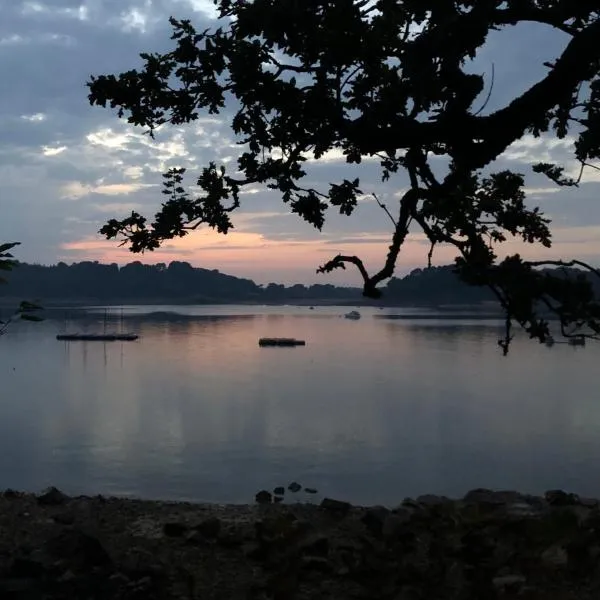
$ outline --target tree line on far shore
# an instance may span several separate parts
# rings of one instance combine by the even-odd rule
[[[487,288],[466,285],[456,275],[452,265],[414,270],[408,275],[391,279],[379,301],[365,300],[359,288],[334,286],[330,284],[296,285],[287,286],[276,283],[260,285],[251,280],[222,273],[217,270],[194,267],[187,262],[177,261],[149,265],[136,261],[120,267],[116,264],[104,264],[97,262],[85,261],[68,265],[62,262],[52,266],[22,263],[5,277],[9,285],[0,286],[0,301],[7,303],[16,298],[29,298],[48,304],[68,302],[137,303],[233,303],[237,302],[268,303],[309,302],[320,303],[362,303],[410,305],[475,304],[495,299]]]

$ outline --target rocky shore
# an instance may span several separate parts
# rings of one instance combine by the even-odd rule
[[[102,497],[68,497],[53,488],[38,496],[7,490],[0,494],[0,599],[210,600],[215,599],[374,599],[388,600],[483,599],[588,600],[600,598],[600,508],[598,502],[561,491],[549,491],[543,497],[475,489],[458,501],[432,495],[406,500],[394,510],[381,507],[356,507],[341,501],[325,498],[319,505],[272,503],[270,494],[263,494],[256,505],[228,506],[162,502]]]

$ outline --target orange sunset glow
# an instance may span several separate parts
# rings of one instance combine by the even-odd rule
[[[96,260],[100,262],[124,264],[135,261],[150,264],[161,262],[184,261],[197,267],[216,269],[229,274],[253,279],[258,283],[278,282],[311,284],[316,282],[351,285],[360,285],[360,276],[353,267],[325,275],[315,275],[316,268],[339,253],[359,256],[370,271],[383,267],[389,243],[386,234],[354,236],[354,240],[364,237],[365,243],[335,243],[335,239],[292,241],[270,240],[260,233],[234,230],[225,236],[209,229],[194,231],[185,237],[172,240],[156,251],[135,255],[117,242],[91,237],[62,245],[64,253],[61,260]],[[549,249],[537,245],[532,246],[517,240],[509,240],[498,249],[499,257],[519,253],[535,260],[565,258],[571,256],[584,257],[598,250],[592,241],[600,238],[600,227],[555,228],[552,235],[556,245]],[[414,233],[410,235],[402,249],[397,263],[396,274],[402,276],[413,269],[426,266],[429,247],[423,234]],[[435,249],[433,264],[441,265],[451,263],[456,255],[454,248],[442,245]]]

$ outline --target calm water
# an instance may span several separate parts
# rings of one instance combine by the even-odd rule
[[[547,348],[518,338],[509,357],[503,359],[496,344],[501,327],[490,321],[390,320],[373,318],[385,312],[363,309],[360,322],[339,318],[345,309],[207,307],[190,309],[128,307],[127,327],[142,335],[136,343],[65,343],[54,340],[65,324],[59,321],[14,326],[0,341],[0,486],[36,491],[52,483],[70,493],[95,493],[222,502],[251,502],[255,491],[296,480],[325,494],[363,503],[397,504],[404,496],[426,493],[460,495],[472,487],[516,488],[533,493],[560,486],[587,495],[600,496],[600,405],[597,370],[600,346]],[[307,339],[306,348],[258,348],[260,336],[292,336]],[[204,318],[145,317],[143,312],[177,310]],[[86,324],[90,330],[102,329],[102,316],[96,325]],[[85,324],[70,322],[69,329],[81,329]]]

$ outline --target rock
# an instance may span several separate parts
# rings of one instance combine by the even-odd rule
[[[42,578],[45,572],[45,568],[41,562],[23,558],[15,558],[12,562],[9,572],[10,577],[18,579],[37,579]]]
[[[197,530],[193,530],[186,533],[185,540],[186,544],[198,546],[196,545],[203,545],[209,542],[208,541],[207,538]]]
[[[517,502],[506,505],[505,511],[507,516],[520,519],[523,518],[529,518],[536,517],[540,516],[540,510],[534,507],[530,504],[526,502]]]
[[[121,586],[128,585],[130,580],[129,579],[126,575],[120,572],[119,572],[112,574],[109,578],[109,580],[115,583],[116,585]]]
[[[16,491],[9,488],[3,491],[2,496],[5,498],[10,499],[17,498],[21,495]]]
[[[57,513],[59,514],[53,515],[52,520],[56,523],[64,525],[72,525],[75,520],[74,516],[70,513]]]
[[[553,568],[566,566],[568,562],[568,555],[566,549],[559,545],[553,545],[546,549],[541,555],[541,560],[545,565]]]
[[[545,498],[548,503],[552,506],[569,506],[574,505],[579,503],[579,499],[577,495],[565,492],[562,490],[550,490],[545,493]]]
[[[277,486],[279,487],[275,487],[273,491],[273,494],[277,496],[284,496],[285,492],[285,488],[282,486]]]
[[[414,509],[412,510],[420,509],[421,507],[417,501],[411,498],[406,497],[403,501],[402,504],[397,508],[400,509]]]
[[[58,535],[48,540],[44,546],[46,551],[52,556],[59,559],[67,560],[71,565],[75,564],[85,569],[98,566],[98,567],[109,566],[112,562],[110,557],[98,539],[81,531],[68,529],[62,532]]]
[[[261,561],[265,559],[267,555],[267,549],[264,544],[260,543],[253,542],[249,542],[244,544],[243,548],[243,552],[246,557],[252,560],[257,560]]]
[[[344,515],[348,513],[352,505],[348,502],[328,498],[324,498],[320,504],[320,508],[329,512],[336,513],[342,515]]]
[[[66,503],[70,498],[55,487],[49,487],[44,493],[37,497],[38,504],[46,506],[60,505]]]
[[[593,509],[598,507],[599,503],[598,499],[592,498],[580,497],[579,500],[579,504],[584,507]]]
[[[4,599],[33,599],[42,598],[41,590],[39,588],[39,582],[33,579],[15,578],[4,578],[0,580],[0,597]]]
[[[272,494],[266,490],[262,490],[257,493],[255,497],[255,501],[259,504],[270,504],[272,501]]]
[[[62,574],[58,580],[59,581],[64,583],[65,582],[69,582],[75,579],[76,579],[76,575],[70,570],[68,570],[64,573]]]
[[[317,571],[321,573],[328,573],[332,571],[332,567],[327,558],[315,556],[305,556],[301,558],[301,564],[303,569],[309,570],[313,570]]]
[[[451,590],[457,590],[464,589],[465,583],[464,567],[458,562],[453,562],[450,567],[446,570],[445,577],[444,576],[445,587]]]
[[[217,538],[221,530],[221,520],[216,517],[211,517],[198,524],[194,529],[202,535],[207,538]]]
[[[438,506],[446,503],[450,501],[449,498],[443,496],[439,496],[431,494],[425,494],[417,497],[416,502],[420,505],[428,507]]]
[[[301,545],[300,549],[303,555],[307,556],[316,557],[326,557],[329,553],[329,541],[327,537],[323,536],[319,536],[308,540]]]
[[[309,494],[317,494],[318,492],[318,490],[314,488],[311,488],[307,487],[303,489],[305,490],[304,491]]]
[[[288,490],[293,493],[295,493],[299,492],[302,488],[302,486],[298,483],[294,481],[295,482],[290,483],[288,487]]]
[[[163,525],[163,532],[165,536],[170,537],[180,537],[187,531],[187,527],[185,524],[178,522],[168,522]]]
[[[520,503],[525,500],[525,496],[517,492],[504,490],[496,491],[483,488],[478,488],[470,491],[464,496],[463,501],[470,504],[481,504],[493,506],[499,506],[509,504]]]
[[[244,535],[241,531],[230,530],[221,534],[217,539],[219,545],[224,548],[236,548],[241,547],[246,539]]]
[[[514,574],[510,574],[493,578],[492,583],[494,587],[498,590],[502,590],[507,588],[511,588],[520,587],[527,582],[524,576]]]
[[[412,516],[410,510],[401,511],[396,509],[392,514],[388,515],[383,524],[382,533],[384,539],[391,540],[395,539],[406,530],[406,526]]]
[[[362,517],[361,521],[370,532],[377,537],[382,535],[384,523],[391,513],[387,508],[379,506],[368,509]]]
[[[569,510],[575,517],[579,526],[584,526],[588,521],[592,512],[592,509],[581,505],[575,505],[567,507],[566,510]]]
[[[281,503],[285,499],[281,496],[274,496],[273,498],[273,502],[277,504]]]

